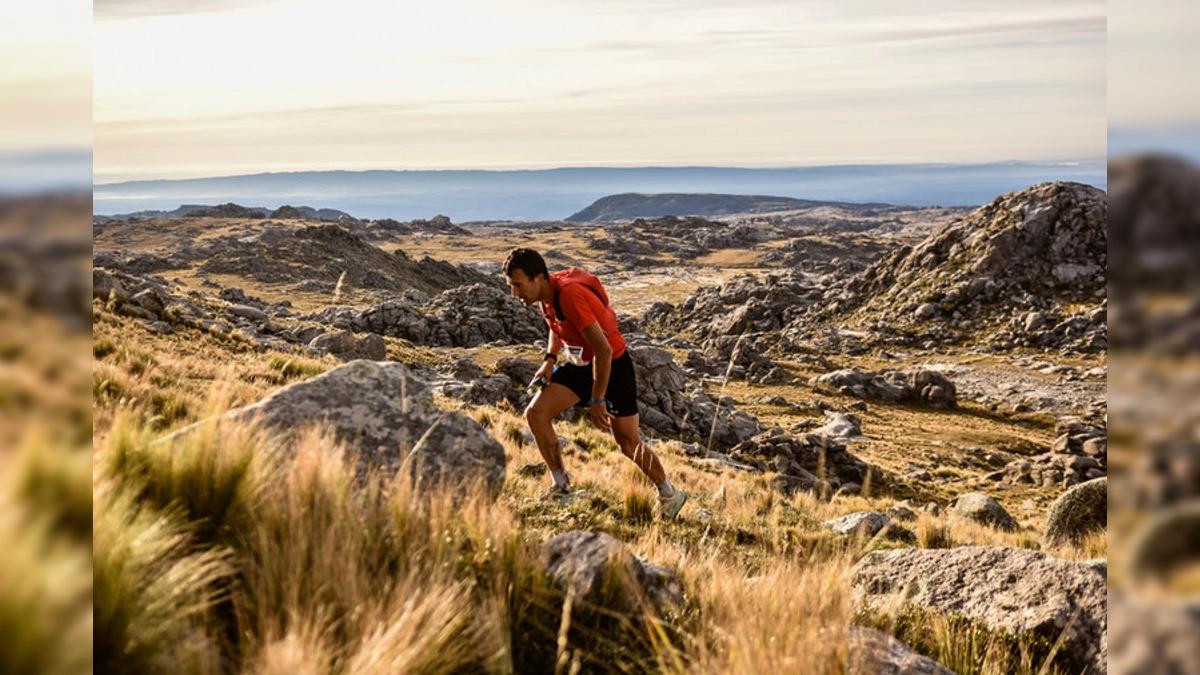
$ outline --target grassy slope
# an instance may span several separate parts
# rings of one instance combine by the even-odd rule
[[[132,528],[162,545],[128,564],[145,572],[131,579],[115,577],[106,600],[127,611],[113,640],[127,646],[144,631],[146,669],[163,660],[189,662],[197,672],[214,672],[232,659],[245,672],[345,672],[413,670],[552,671],[559,658],[566,673],[574,660],[588,671],[621,665],[630,670],[668,672],[840,672],[845,632],[855,615],[845,574],[859,556],[874,547],[898,544],[835,539],[819,521],[859,510],[883,510],[899,497],[943,501],[968,489],[961,485],[931,486],[911,495],[884,485],[870,494],[823,503],[805,494],[787,500],[768,488],[769,476],[718,472],[693,464],[674,443],[658,446],[668,473],[692,495],[681,519],[667,524],[651,519],[651,486],[606,437],[586,424],[560,423],[559,436],[574,442],[566,461],[590,497],[570,507],[549,507],[533,499],[546,478],[518,475],[516,468],[541,461],[536,449],[524,443],[519,410],[482,407],[471,413],[503,443],[509,457],[509,478],[496,504],[474,503],[461,512],[415,508],[402,485],[389,485],[384,499],[368,499],[348,488],[350,479],[323,438],[308,437],[300,463],[271,467],[263,441],[246,429],[224,442],[198,442],[189,460],[156,468],[151,438],[332,367],[337,361],[256,352],[246,343],[185,328],[175,335],[157,336],[97,305],[93,308],[93,420],[98,561],[138,555],[119,534]],[[555,534],[579,528],[608,530],[635,553],[681,573],[688,601],[663,623],[649,615],[625,622],[593,617],[566,626],[559,597],[535,574],[536,547]],[[955,478],[981,472],[953,465],[963,447],[1049,447],[1053,426],[1043,419],[997,414],[968,403],[956,414],[873,404],[861,416],[871,441],[852,445],[850,450],[890,471],[902,471],[908,459],[932,450]],[[1017,507],[1042,489],[1016,489],[997,496],[1025,527],[1014,535],[928,517],[910,525],[924,547],[962,543],[1035,546],[1048,501],[1029,512]],[[999,639],[975,644],[929,618],[923,650],[949,661],[974,663],[975,672],[1033,672],[1039,665],[1012,664]],[[807,416],[755,401],[767,394],[848,406],[853,400],[799,386],[761,387],[742,383],[724,389],[746,410],[785,427]],[[438,354],[388,339],[388,358],[406,362],[435,360]],[[218,525],[210,501],[196,497],[216,476],[230,484]],[[474,259],[501,258],[516,236],[469,252]],[[1103,538],[1063,555],[1082,559],[1105,554]],[[159,589],[145,579],[167,573],[189,582]],[[490,366],[498,350],[456,350]],[[784,364],[798,378],[817,374],[801,364]],[[244,279],[237,281],[249,294],[267,296]],[[562,233],[548,233],[558,248],[566,250]],[[687,288],[659,288],[660,294],[686,294]]]

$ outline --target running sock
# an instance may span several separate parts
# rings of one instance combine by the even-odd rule
[[[660,498],[665,499],[672,498],[675,494],[675,489],[670,482],[669,479],[664,478],[664,481],[658,485],[658,489]]]
[[[565,470],[561,471],[551,471],[554,483],[558,486],[564,488],[569,486],[569,480],[567,472]]]

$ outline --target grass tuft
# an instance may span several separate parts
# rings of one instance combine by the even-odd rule
[[[107,339],[99,339],[93,343],[93,357],[96,359],[101,359],[117,351],[114,344]]]

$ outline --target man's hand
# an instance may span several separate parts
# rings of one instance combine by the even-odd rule
[[[539,376],[544,377],[547,384],[551,383],[554,370],[554,361],[548,359],[543,361],[542,365],[535,374],[534,380]]]
[[[593,401],[590,405],[590,412],[591,418],[594,424],[599,430],[607,432],[612,430],[612,417],[603,401]]]

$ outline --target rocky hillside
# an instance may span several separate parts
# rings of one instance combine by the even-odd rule
[[[604,197],[594,202],[586,208],[566,218],[570,222],[613,222],[631,220],[637,218],[655,218],[663,216],[695,216],[712,217],[735,214],[780,212],[824,206],[844,208],[859,211],[869,211],[889,205],[881,204],[854,204],[839,202],[829,202],[769,196],[670,193],[660,194],[627,193]]]
[[[459,228],[448,219],[305,222],[299,209],[274,212],[270,219],[190,218],[95,224],[91,316],[92,342],[91,469],[96,514],[121,504],[181,513],[196,533],[187,550],[224,555],[238,571],[266,563],[261,587],[296,578],[336,593],[285,592],[295,608],[248,584],[213,583],[238,608],[264,600],[261,621],[200,601],[186,623],[211,631],[210,661],[251,670],[274,658],[297,662],[272,626],[330,625],[352,631],[307,655],[320,665],[335,657],[356,673],[382,650],[424,633],[396,611],[423,597],[438,611],[459,601],[458,619],[417,616],[423,626],[460,625],[427,653],[465,655],[462,662],[428,666],[431,672],[547,672],[554,668],[588,672],[701,672],[872,672],[1103,673],[1107,649],[1107,419],[1105,194],[1082,185],[1055,182],[1000,197],[987,207],[946,217],[881,210],[869,218],[904,231],[846,230],[840,210],[755,220],[667,216],[612,225]],[[513,246],[536,246],[554,267],[574,263],[599,273],[619,314],[636,375],[642,435],[689,501],[675,520],[658,519],[656,493],[584,411],[564,411],[553,427],[579,494],[568,504],[541,501],[549,470],[523,418],[547,337],[544,321],[506,289],[498,263]],[[162,442],[187,443],[215,395],[233,406],[222,420],[258,419],[273,428],[270,448],[218,442],[221,463],[264,467],[226,492],[239,502],[217,512],[174,490],[215,480],[204,452],[162,453]],[[404,506],[436,479],[481,483],[480,499],[457,487],[442,510]],[[86,519],[102,573],[115,539],[137,518]],[[353,462],[295,431],[317,421],[354,449]],[[398,472],[421,479],[416,492],[373,484]],[[10,354],[37,337],[0,344]]]
[[[471,268],[425,258],[413,260],[402,249],[389,253],[370,243],[360,236],[337,224],[324,224],[299,227],[268,223],[242,226],[237,233],[204,239],[185,239],[152,251],[129,251],[96,247],[93,254],[94,266],[139,275],[165,271],[195,270],[202,278],[211,275],[231,275],[263,284],[291,284],[296,290],[314,292],[333,292],[340,280],[349,287],[399,293],[412,289],[427,293],[434,293],[468,284],[484,283],[499,287],[499,281]]]
[[[917,246],[904,246],[864,270],[842,288],[832,289],[807,315],[788,327],[802,334],[818,326],[833,324],[847,328],[865,329],[907,342],[979,342],[1001,349],[1015,346],[1066,347],[1080,351],[1101,351],[1107,348],[1106,285],[1108,264],[1107,201],[1104,191],[1081,184],[1056,182],[1001,196],[963,219],[947,223]]]

